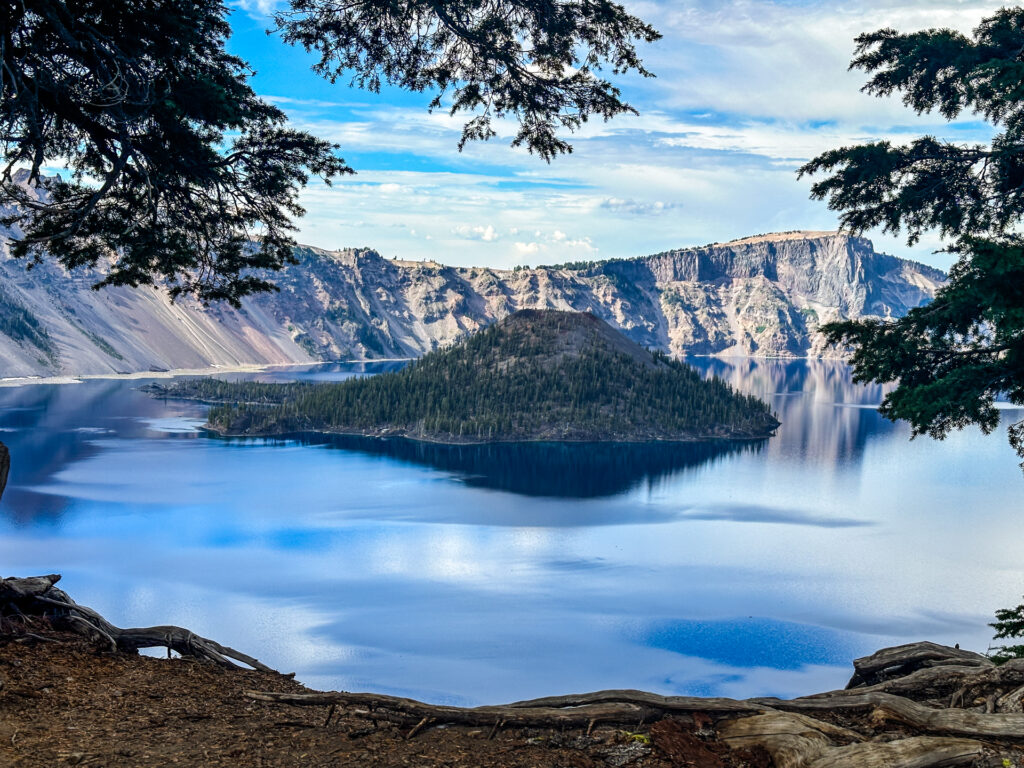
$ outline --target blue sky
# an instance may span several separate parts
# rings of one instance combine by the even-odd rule
[[[856,2],[771,2],[767,0],[625,2],[628,9],[655,25],[665,38],[643,48],[644,60],[658,78],[623,77],[618,84],[641,115],[588,124],[574,139],[575,152],[549,163],[507,145],[514,126],[498,124],[499,138],[456,151],[463,117],[427,111],[429,96],[392,90],[375,94],[329,83],[310,72],[311,56],[264,33],[280,0],[233,0],[231,51],[246,59],[257,72],[252,86],[287,112],[294,124],[341,145],[340,153],[359,174],[328,187],[313,183],[301,197],[308,213],[299,223],[299,241],[326,248],[371,246],[388,257],[494,267],[631,256],[780,230],[836,228],[836,215],[808,197],[809,180],[796,180],[795,168],[827,148],[882,138],[905,141],[924,132],[960,141],[985,140],[990,130],[972,118],[950,125],[937,116],[916,116],[896,99],[878,99],[859,92],[865,75],[847,70],[856,34],[888,25],[906,31],[941,25],[968,31],[1000,5],[992,2],[860,0]],[[937,238],[926,238],[911,249],[901,238],[871,233],[878,249],[945,267],[951,262]]]

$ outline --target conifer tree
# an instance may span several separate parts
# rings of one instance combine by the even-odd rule
[[[99,285],[166,285],[172,294],[236,303],[244,295],[273,287],[257,270],[276,270],[293,261],[293,220],[303,213],[297,194],[312,176],[328,182],[351,172],[331,144],[287,125],[284,113],[253,93],[248,64],[227,52],[228,8],[221,0],[10,0],[0,3],[0,224],[15,232],[14,255],[34,261],[52,257],[68,268],[93,266],[112,258]],[[513,142],[549,159],[572,148],[558,131],[575,129],[593,115],[606,119],[632,110],[612,84],[597,74],[602,67],[646,74],[634,43],[656,40],[657,32],[610,0],[430,0],[295,0],[277,19],[284,40],[321,54],[316,70],[332,80],[348,76],[357,85],[376,91],[385,82],[433,95],[432,106],[472,114],[460,142],[493,137],[492,118],[516,119],[521,127]],[[43,179],[47,167],[67,164],[69,177]]]
[[[828,174],[812,186],[812,194],[840,213],[841,226],[856,233],[878,226],[888,232],[903,232],[912,245],[927,231],[938,231],[958,257],[947,282],[929,305],[915,309],[896,321],[846,321],[823,326],[830,343],[850,346],[856,380],[898,383],[880,408],[886,417],[909,420],[914,432],[941,439],[951,430],[975,423],[988,434],[1000,423],[995,398],[1004,396],[1017,405],[1024,405],[1024,240],[1019,232],[1024,205],[1024,7],[1006,8],[983,20],[970,37],[946,28],[907,33],[884,29],[859,36],[852,66],[872,74],[863,90],[876,96],[901,95],[904,103],[918,113],[935,111],[950,121],[964,114],[978,114],[990,123],[995,131],[990,143],[960,144],[925,135],[902,147],[883,141],[827,151],[804,166],[800,174]],[[1024,458],[1024,420],[1009,428],[1010,443]]]

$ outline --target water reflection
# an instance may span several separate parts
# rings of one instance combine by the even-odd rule
[[[139,382],[119,380],[98,380],[80,384],[54,385],[34,385],[0,388],[0,432],[11,454],[10,474],[0,513],[24,524],[32,520],[56,520],[67,509],[67,498],[37,490],[66,468],[95,457],[102,451],[98,443],[101,438],[115,436],[127,439],[141,439],[150,434],[146,419],[185,414],[200,417],[201,410],[187,403],[166,404],[157,402],[135,391]],[[199,436],[193,429],[186,437],[196,440]]]
[[[1005,436],[960,432],[943,441],[908,441],[907,426],[889,423],[874,410],[883,391],[853,385],[845,368],[835,362],[703,360],[693,363],[749,392],[770,397],[783,425],[767,443],[636,446],[503,445],[448,447],[409,442],[353,439],[231,442],[202,436],[203,405],[154,400],[137,391],[140,381],[92,381],[77,385],[0,388],[0,438],[12,448],[11,480],[0,508],[0,559],[7,573],[63,572],[71,594],[122,624],[178,623],[258,656],[318,687],[391,692],[441,702],[476,704],[598,688],[641,688],[667,693],[741,696],[802,694],[845,684],[851,658],[887,645],[925,638],[985,650],[993,608],[1017,603],[1024,579],[1024,516],[1019,515],[1023,480]],[[338,366],[269,372],[265,377],[332,380],[379,371],[379,367]]]
[[[767,440],[682,442],[678,443],[563,443],[549,442],[449,445],[409,440],[306,434],[288,438],[304,445],[325,445],[331,448],[390,458],[403,462],[430,467],[448,473],[466,486],[504,491],[527,496],[584,499],[621,494],[642,485],[652,488],[665,478],[712,463],[730,455],[761,452]]]
[[[832,360],[807,361],[786,359],[714,358],[692,358],[687,361],[709,376],[713,375],[728,382],[738,390],[758,396],[768,401],[782,423],[778,439],[770,441],[767,449],[770,455],[803,456],[812,461],[833,464],[854,461],[862,454],[871,440],[893,434],[904,429],[879,416],[876,410],[887,389],[879,384],[864,385],[853,382],[849,367],[840,361]]]

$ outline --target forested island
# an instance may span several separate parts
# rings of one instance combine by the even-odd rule
[[[209,414],[208,428],[226,436],[264,436],[316,432],[393,436],[453,443],[542,440],[563,441],[638,441],[768,437],[780,424],[762,400],[735,392],[728,384],[716,379],[705,380],[689,366],[639,346],[592,314],[524,309],[449,348],[429,353],[400,371],[331,384],[227,382],[209,378],[188,380],[169,387],[153,386],[149,390],[158,396],[194,399],[216,404]]]

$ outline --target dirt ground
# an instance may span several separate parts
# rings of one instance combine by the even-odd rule
[[[266,673],[228,670],[191,660],[102,654],[76,635],[48,633],[45,641],[15,642],[0,640],[0,765],[4,768],[49,768],[70,765],[98,767],[219,766],[318,768],[322,766],[427,766],[434,768],[595,768],[629,766],[633,768],[771,768],[764,752],[732,751],[716,740],[708,717],[672,718],[626,730],[597,727],[588,735],[582,730],[503,729],[495,733],[457,726],[427,728],[407,740],[408,728],[354,717],[335,717],[326,726],[327,709],[255,702],[242,695],[245,690],[306,691],[289,678]]]

